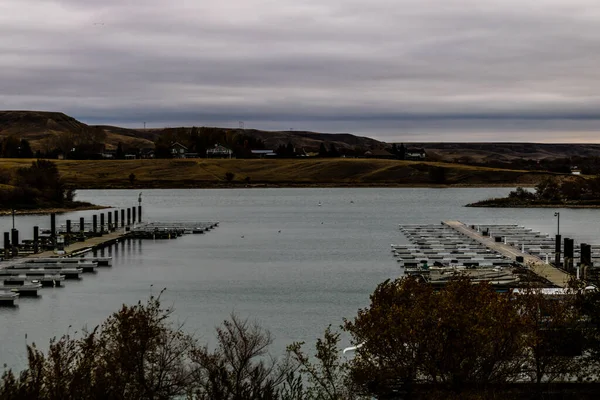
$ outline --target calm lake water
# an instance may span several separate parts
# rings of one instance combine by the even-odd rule
[[[143,190],[144,219],[159,221],[220,221],[220,227],[205,235],[189,235],[173,240],[126,241],[106,249],[103,254],[113,256],[113,267],[100,269],[97,274],[87,275],[80,281],[67,281],[64,288],[44,289],[40,298],[22,298],[17,308],[0,308],[0,364],[19,369],[24,366],[26,342],[35,342],[44,348],[51,337],[97,325],[124,303],[132,304],[165,287],[164,303],[176,307],[176,318],[205,342],[215,344],[214,328],[232,313],[257,321],[272,332],[275,338],[273,352],[281,355],[286,345],[294,341],[305,341],[312,345],[328,325],[339,326],[344,318],[353,318],[358,308],[368,306],[370,294],[382,280],[397,277],[401,272],[390,252],[390,243],[404,243],[397,224],[434,223],[449,219],[457,219],[467,223],[518,223],[542,232],[555,234],[556,225],[555,209],[496,209],[466,208],[462,205],[481,199],[507,195],[509,188],[471,189],[420,189],[340,188],[302,189],[181,190]],[[561,214],[561,233],[587,243],[600,243],[600,210],[563,210]],[[78,191],[78,199],[115,207],[136,206],[139,191],[123,190],[99,191]],[[23,239],[32,238],[32,226],[49,227],[49,216],[17,216],[16,223]],[[80,216],[90,217],[99,210],[64,214],[57,217],[59,225],[67,219],[78,221]],[[10,217],[1,217],[0,231],[9,231],[12,222]]]

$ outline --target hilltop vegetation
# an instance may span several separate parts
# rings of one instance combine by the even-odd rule
[[[193,129],[207,130],[211,140],[202,143],[198,150],[217,143],[243,146],[245,141],[263,144],[257,148],[277,149],[281,145],[285,146],[291,144],[298,149],[317,152],[322,142],[329,148],[333,146],[342,150],[342,154],[358,151],[362,153],[369,149],[386,147],[385,143],[369,138],[346,134],[328,134],[300,131],[276,131],[270,132],[251,129],[208,127],[186,127],[151,129],[131,129],[106,125],[88,125],[59,112],[25,111],[0,111],[0,139],[13,136],[19,140],[27,140],[34,153],[39,152],[45,157],[56,158],[59,152],[71,159],[83,158],[69,153],[74,148],[81,153],[96,154],[104,150],[116,150],[120,145],[123,150],[136,154],[142,149],[155,147],[155,141],[160,145],[178,140],[193,148],[197,143],[197,135],[192,133]],[[231,141],[233,136],[244,137],[239,141]]]
[[[504,198],[499,198],[489,199],[467,205],[473,207],[542,207],[546,206],[559,207],[600,207],[600,176],[588,179],[575,176],[570,176],[561,180],[556,177],[549,177],[542,180],[535,186],[535,191],[532,192],[520,187],[509,193],[508,197]]]

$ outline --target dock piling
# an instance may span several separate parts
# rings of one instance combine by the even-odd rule
[[[141,222],[142,222],[142,206],[140,205],[138,205],[138,221]]]
[[[112,227],[112,212],[109,211],[107,214],[107,229],[109,232],[113,230]]]
[[[564,256],[563,260],[565,269],[569,272],[572,272],[574,264],[573,262],[574,254],[574,240],[569,238],[564,237]]]
[[[38,226],[34,226],[33,229],[33,247],[34,253],[37,253],[39,250],[39,228]]]
[[[12,256],[15,257],[18,255],[19,237],[19,232],[17,229],[13,228],[11,230],[12,254]]]
[[[66,231],[67,235],[71,235],[71,220],[66,220]]]
[[[123,209],[121,209],[121,227],[125,227],[125,210]]]
[[[136,222],[136,208],[135,206],[131,208],[132,210],[132,221],[134,225]]]
[[[104,234],[105,230],[105,217],[104,213],[100,213],[100,233],[101,235]]]
[[[581,266],[583,267],[587,267],[591,266],[591,245],[585,243],[581,243],[580,248],[580,258]]]
[[[10,253],[10,233],[8,232],[4,232],[4,244],[5,256],[8,256]]]
[[[83,234],[85,230],[85,221],[84,217],[80,217],[80,233],[82,233]]]
[[[52,245],[55,246],[56,244],[56,215],[55,213],[51,213],[51,237]]]
[[[561,258],[561,234],[560,236],[559,234],[555,236],[555,265],[556,267],[560,267],[561,263],[560,264]]]
[[[127,226],[130,226],[131,224],[131,208],[127,208]]]
[[[97,233],[97,216],[95,213],[93,216],[93,233]]]
[[[114,213],[114,228],[115,230],[119,227],[118,210],[115,210]]]

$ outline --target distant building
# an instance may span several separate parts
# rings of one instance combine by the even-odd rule
[[[256,158],[275,157],[277,154],[272,150],[251,150],[251,153],[252,157]]]
[[[103,152],[99,153],[101,158],[104,159],[112,159],[116,158],[116,152],[112,150],[106,150]]]
[[[140,158],[145,159],[150,159],[155,157],[154,149],[152,148],[144,148],[140,149]]]
[[[581,170],[577,167],[572,167],[571,170],[572,175],[581,175]]]
[[[206,157],[209,158],[232,158],[233,152],[232,150],[226,147],[219,144],[215,144],[214,147],[206,150]]]
[[[188,150],[188,148],[180,143],[179,142],[175,142],[171,144],[170,149],[170,153],[173,159],[174,158],[185,158],[185,154]]]
[[[133,160],[137,158],[135,154],[125,154],[124,157],[127,160]]]
[[[422,148],[407,148],[405,152],[405,159],[408,160],[416,160],[416,161],[420,160],[424,160],[426,158],[426,154],[424,149]]]

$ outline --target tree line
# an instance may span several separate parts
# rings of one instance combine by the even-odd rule
[[[20,167],[14,171],[6,170],[0,170],[0,208],[9,209],[22,209],[45,208],[69,206],[74,205],[74,198],[75,190],[67,187],[59,172],[55,163],[47,160],[40,159],[32,162],[31,166],[27,167]]]
[[[233,315],[216,329],[217,344],[213,349],[203,344],[169,319],[173,310],[161,307],[160,295],[132,306],[124,306],[93,330],[52,340],[46,353],[33,344],[27,345],[28,365],[22,372],[5,371],[0,382],[0,399],[174,399],[179,398],[225,400],[367,399],[371,398],[434,399],[547,398],[597,398],[600,367],[600,293],[574,287],[567,294],[548,296],[533,288],[524,288],[519,292],[498,293],[488,284],[473,284],[466,278],[459,276],[439,291],[411,277],[380,283],[370,298],[370,305],[358,311],[356,317],[346,320],[341,328],[350,335],[357,349],[354,357],[341,356],[341,332],[328,326],[309,353],[303,343],[291,343],[283,357],[277,359],[269,352],[273,337],[263,327]]]

